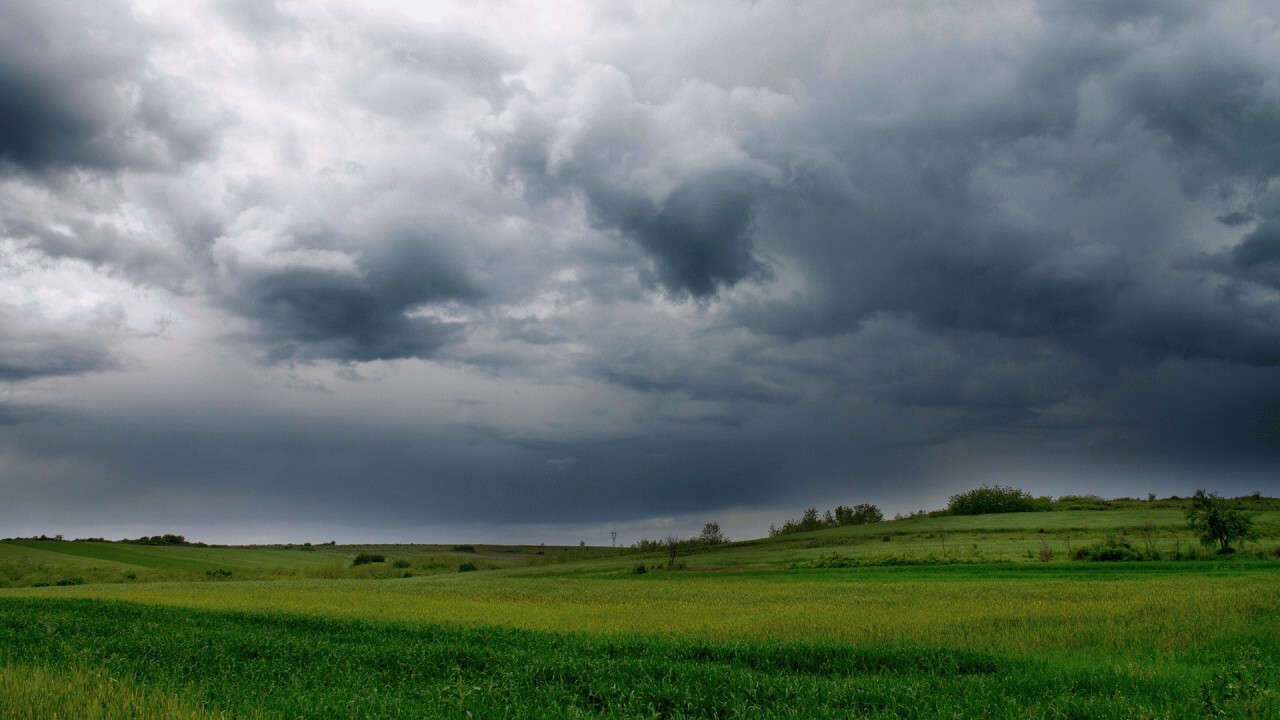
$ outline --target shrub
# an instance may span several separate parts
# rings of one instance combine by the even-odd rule
[[[470,563],[463,563],[459,565],[458,570],[459,573],[468,572],[473,572],[479,570],[474,564]]]
[[[948,510],[955,515],[974,515],[996,513],[1040,511],[1049,510],[1052,503],[1046,498],[1035,498],[1025,491],[1017,488],[997,485],[985,486],[951,496],[948,503]]]
[[[392,563],[392,567],[399,569],[409,568],[411,565],[408,560],[402,559],[397,559]]]
[[[477,553],[476,549],[470,545],[454,545],[452,549],[454,552],[463,553]]]
[[[1048,562],[1054,559],[1054,553],[1052,549],[1048,547],[1044,547],[1039,551],[1038,558],[1040,562]]]
[[[645,574],[647,571],[646,567],[644,563],[640,563],[633,568],[630,572],[633,574]]]
[[[232,576],[232,571],[224,568],[217,568],[217,569],[206,571],[206,575],[211,578],[217,579],[220,578],[227,578]]]
[[[807,508],[799,520],[791,519],[778,526],[770,525],[769,532],[770,537],[793,533],[804,532],[832,527],[878,523],[883,520],[883,514],[877,506],[865,502],[851,507],[840,505],[833,510],[828,510],[820,516],[816,508]]]
[[[54,585],[61,586],[71,586],[84,584],[83,578],[79,577],[73,578],[66,578],[58,580]]]
[[[385,556],[380,554],[361,552],[353,559],[352,566],[374,563],[380,563],[385,562]]]
[[[1100,561],[1135,561],[1144,559],[1143,554],[1131,546],[1128,542],[1109,536],[1107,539],[1078,549],[1073,557],[1077,560]]]

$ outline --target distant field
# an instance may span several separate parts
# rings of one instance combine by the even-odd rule
[[[338,546],[248,546],[244,547],[151,545],[86,541],[61,541],[20,539],[0,541],[0,587],[21,587],[79,580],[84,583],[129,583],[186,580],[313,578],[369,578],[456,572],[461,564],[468,563],[484,570],[553,562],[561,557],[578,559],[605,552],[601,549],[537,548],[506,546],[378,545]],[[352,561],[360,553],[382,554],[386,561],[353,567]]]
[[[1262,508],[1253,515],[1263,536],[1229,559],[1202,552],[1175,507],[920,518],[845,527],[701,549],[678,557],[627,554],[609,549],[436,546],[320,546],[313,549],[156,547],[41,541],[0,542],[0,566],[71,558],[83,570],[96,564],[200,581],[122,582],[0,589],[0,717],[41,718],[67,714],[77,700],[105,713],[79,717],[710,717],[1277,718],[1280,707],[1280,558],[1275,557],[1277,512]],[[1109,536],[1194,560],[1099,563],[1070,560],[1068,550]],[[387,562],[351,567],[357,552],[383,553]],[[461,562],[492,570],[459,574]],[[1047,563],[1035,551],[1048,546],[1056,551]]]

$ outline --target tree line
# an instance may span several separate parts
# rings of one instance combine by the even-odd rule
[[[880,509],[873,504],[861,503],[851,507],[839,505],[819,516],[817,509],[812,507],[806,509],[799,520],[791,519],[778,526],[771,524],[769,528],[769,537],[775,537],[781,535],[851,525],[861,525],[881,522],[884,518]]]

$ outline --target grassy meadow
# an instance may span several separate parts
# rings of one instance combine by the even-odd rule
[[[263,718],[475,717],[1280,718],[1280,504],[1263,498],[1250,511],[1260,536],[1229,558],[1206,552],[1186,528],[1181,509],[1148,502],[1098,509],[971,516],[923,516],[691,549],[674,558],[603,548],[423,546],[158,547],[29,540],[0,542],[0,563],[28,568],[0,592],[0,717]],[[1111,538],[1163,559],[1128,562],[1074,561],[1072,551]],[[381,553],[385,561],[351,566],[359,553]],[[79,571],[79,584],[36,580]]]

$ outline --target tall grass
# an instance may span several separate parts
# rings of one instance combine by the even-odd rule
[[[70,667],[0,666],[0,717],[15,720],[213,720],[222,715],[198,709],[174,694],[140,684],[129,678],[114,677],[104,671]],[[241,717],[252,717],[247,708]]]
[[[1169,663],[1094,664],[1055,657],[909,644],[854,645],[827,641],[741,641],[538,632],[493,627],[473,628],[334,620],[255,613],[211,612],[94,601],[8,600],[0,603],[0,666],[19,676],[67,676],[82,702],[110,707],[129,700],[95,693],[101,677],[131,677],[124,698],[138,697],[147,709],[181,696],[175,717],[192,709],[234,717],[303,718],[480,717],[658,717],[931,718],[935,717],[1044,718],[1177,718],[1203,716],[1211,707],[1246,718],[1277,712],[1274,669],[1258,661],[1267,651],[1251,646],[1222,646],[1220,662],[1201,668]]]

